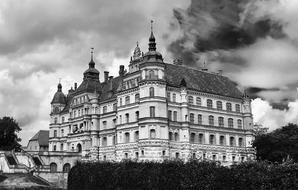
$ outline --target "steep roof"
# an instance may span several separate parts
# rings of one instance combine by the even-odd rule
[[[232,82],[231,80],[224,76],[210,73],[201,71],[183,66],[171,64],[166,64],[165,71],[165,75],[167,83],[170,86],[176,87],[180,87],[182,79],[184,79],[186,83],[187,88],[192,90],[196,90],[202,92],[219,95],[226,96],[234,98],[241,98],[242,94],[237,87],[236,83]]]
[[[116,97],[117,90],[122,81],[123,77],[124,76],[119,76],[117,77],[116,77],[107,82],[101,83],[102,85],[102,93],[100,97],[100,101],[104,101],[108,99]]]
[[[80,85],[75,91],[74,94],[84,93],[89,92],[89,93],[100,92],[101,90],[101,84],[99,80],[88,79],[84,79],[82,83]]]
[[[48,146],[49,144],[49,131],[47,130],[41,130],[37,132],[29,141],[35,141],[37,140],[39,144],[39,146]]]

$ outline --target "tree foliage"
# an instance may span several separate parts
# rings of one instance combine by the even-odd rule
[[[269,133],[256,136],[255,142],[254,140],[253,145],[256,149],[257,153],[257,159],[260,160],[266,160],[280,163],[291,160],[295,162],[298,162],[298,126],[295,124],[291,123],[279,129],[277,129]]]
[[[22,130],[21,129],[16,121],[11,117],[2,117],[4,118],[0,118],[0,150],[9,150],[16,149],[20,148],[20,144],[18,142],[22,140],[19,137],[18,139],[17,133]]]

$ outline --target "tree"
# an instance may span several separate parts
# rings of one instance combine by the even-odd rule
[[[4,118],[0,118],[0,150],[9,150],[18,149],[22,146],[17,142],[21,141],[20,137],[19,139],[16,133],[17,133],[22,130],[21,129],[16,121],[11,117],[2,117]]]
[[[279,129],[274,130],[270,133],[258,135],[253,143],[253,147],[255,147],[257,152],[257,159],[260,160],[266,160],[274,162],[278,162],[281,163],[290,160],[294,160],[292,161],[298,162],[298,126],[295,124],[289,123],[289,124]]]

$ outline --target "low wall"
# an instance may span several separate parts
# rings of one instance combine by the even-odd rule
[[[67,185],[68,173],[58,172],[53,173],[47,172],[35,172],[34,175],[42,178],[48,181],[52,186],[62,188],[67,189]]]

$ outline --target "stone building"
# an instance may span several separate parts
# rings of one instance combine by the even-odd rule
[[[47,130],[40,130],[30,139],[26,148],[27,151],[48,151],[49,141],[49,131]]]
[[[156,51],[155,38],[151,30],[148,53],[143,54],[137,44],[131,59],[127,72],[122,64],[119,69],[119,77],[109,76],[109,72],[104,71],[104,81],[99,80],[100,72],[96,69],[92,51],[88,69],[84,72],[82,83],[69,90],[66,96],[62,91],[62,87],[60,83],[51,103],[51,114],[49,148],[50,152],[62,152],[63,154],[79,152],[82,158],[89,160],[110,160],[119,161],[123,159],[152,160],[160,161],[166,159],[179,158],[185,160],[192,158],[216,160],[225,163],[239,162],[254,158],[254,151],[251,147],[251,143],[254,137],[252,132],[253,124],[250,99],[238,89],[236,84],[220,73],[210,73],[206,69],[198,70],[184,66],[181,60],[175,60],[173,64],[165,63],[162,54]]]

